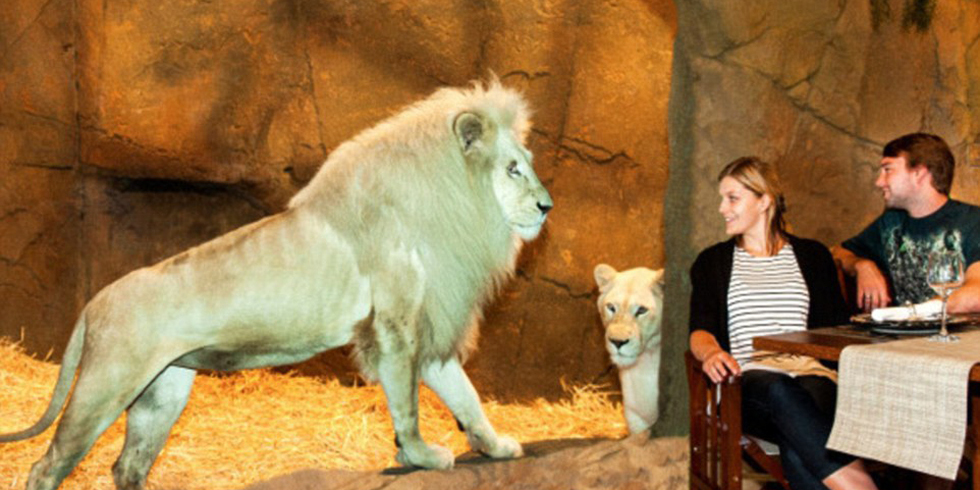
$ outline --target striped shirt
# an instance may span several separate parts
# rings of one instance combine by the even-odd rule
[[[809,305],[809,293],[791,246],[787,242],[776,255],[767,257],[755,257],[736,245],[734,252],[732,275],[728,293],[730,352],[740,365],[744,365],[753,355],[752,339],[757,336],[805,330]]]

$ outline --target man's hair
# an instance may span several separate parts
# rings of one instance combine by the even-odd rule
[[[948,145],[941,137],[926,133],[912,133],[894,139],[885,146],[882,153],[884,157],[905,157],[909,169],[921,166],[925,166],[932,178],[932,185],[939,192],[947,196],[950,192],[954,176],[955,162],[954,157]]]

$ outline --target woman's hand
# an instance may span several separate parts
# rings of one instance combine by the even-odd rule
[[[720,383],[730,376],[738,376],[741,371],[737,361],[727,352],[722,349],[713,335],[704,330],[695,330],[690,336],[690,346],[692,354],[702,363],[702,371],[707,374],[714,383]]]
[[[707,356],[702,362],[702,371],[707,374],[712,381],[717,384],[725,380],[730,376],[738,376],[741,371],[737,362],[730,354],[719,348]]]

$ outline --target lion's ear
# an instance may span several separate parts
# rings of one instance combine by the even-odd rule
[[[617,273],[615,269],[607,264],[601,263],[594,268],[594,276],[596,283],[600,290],[603,290],[609,282],[611,282]]]
[[[454,132],[465,156],[475,151],[478,152],[485,150],[489,145],[488,143],[492,137],[493,129],[487,119],[476,113],[470,112],[463,112],[456,117],[453,125]]]

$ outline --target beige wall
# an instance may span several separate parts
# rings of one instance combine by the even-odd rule
[[[664,265],[662,209],[668,163],[666,117],[675,23],[673,5],[667,0],[596,1],[547,0],[476,3],[463,1],[235,0],[220,2],[94,0],[14,1],[0,11],[0,292],[0,334],[19,337],[21,330],[31,351],[59,353],[81,306],[99,289],[121,275],[280,209],[335,146],[441,85],[461,85],[495,72],[506,84],[523,89],[535,111],[531,142],[537,170],[557,201],[546,232],[522,257],[517,276],[488,311],[479,351],[468,369],[483,393],[500,398],[561,395],[560,380],[611,382],[595,307],[591,268],[600,261],[619,267]],[[335,353],[304,369],[346,372],[346,361]]]

